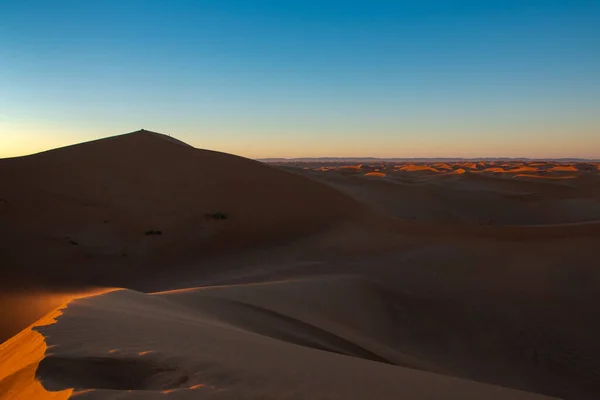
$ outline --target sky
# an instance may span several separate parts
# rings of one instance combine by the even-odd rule
[[[207,0],[189,1],[117,0],[88,1],[74,0],[0,0],[0,158],[23,155],[89,140],[144,129],[170,134],[197,147],[223,151],[252,158],[273,157],[367,156],[382,157],[571,157],[600,158],[600,0],[476,0],[355,1],[315,0]]]

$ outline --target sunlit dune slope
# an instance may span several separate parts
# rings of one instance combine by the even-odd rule
[[[554,166],[548,169],[549,171],[562,172],[577,172],[578,170],[575,166],[569,165],[556,165],[558,166]]]
[[[386,175],[385,173],[377,171],[373,171],[375,172],[369,172],[365,174],[365,176],[370,177],[385,177]]]
[[[40,363],[37,375],[47,391],[77,389],[80,399],[120,398],[192,398],[247,399],[286,398],[305,399],[326,398],[379,399],[404,397],[414,399],[540,399],[548,397],[459,379],[392,364],[419,363],[387,348],[384,343],[390,339],[390,327],[385,324],[386,309],[375,287],[360,281],[342,278],[275,283],[259,285],[176,291],[150,295],[132,291],[117,291],[100,296],[73,301],[63,310],[58,323],[37,328],[53,349]],[[320,311],[314,307],[324,295],[330,300]],[[310,294],[314,301],[302,301],[305,294]],[[350,292],[354,298],[346,305]]]
[[[554,180],[575,179],[576,177],[575,175],[571,175],[551,176],[547,175],[529,174],[517,174],[513,176],[515,177],[513,178],[524,178],[539,179]]]
[[[49,349],[44,338],[36,329],[42,326],[56,323],[56,319],[62,314],[62,310],[72,299],[97,295],[108,292],[115,289],[92,289],[79,293],[64,293],[56,296],[63,304],[9,340],[0,345],[0,400],[16,399],[26,400],[32,399],[47,400],[60,400],[69,398],[72,392],[70,388],[58,391],[47,391],[35,376],[38,365]]]
[[[502,173],[506,172],[503,168],[499,167],[489,167],[491,168],[487,168],[482,172],[489,172]]]
[[[0,344],[25,328],[43,317],[49,312],[58,308],[74,298],[91,293],[96,293],[104,289],[89,287],[52,289],[47,287],[37,287],[26,290],[3,290],[0,294]]]
[[[466,169],[477,169],[478,167],[479,166],[475,163],[464,163],[460,164],[457,164]]]
[[[308,179],[255,161],[219,152],[195,149],[168,136],[145,131],[133,133],[67,147],[25,157],[0,160],[0,249],[3,265],[10,265],[2,282],[9,285],[19,279],[29,285],[37,282],[98,282],[118,271],[120,276],[131,274],[139,281],[139,268],[160,265],[166,260],[172,265],[198,259],[208,254],[247,248],[262,243],[282,243],[325,228],[340,221],[359,217],[362,207],[356,202],[337,191]]]
[[[409,172],[439,172],[437,169],[426,165],[405,165],[403,166],[397,165],[396,168],[398,171]]]
[[[58,391],[47,391],[35,377],[38,364],[43,358],[47,348],[44,337],[30,327],[4,343],[0,347],[0,399],[4,400],[13,399],[22,399],[59,400],[68,399],[72,392],[72,388]],[[40,320],[36,325],[44,325],[55,322],[55,318],[60,315],[60,311],[56,310]]]

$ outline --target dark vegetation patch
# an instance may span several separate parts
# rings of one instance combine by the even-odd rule
[[[220,212],[215,212],[213,213],[206,213],[204,216],[207,221],[212,219],[213,220],[224,220],[228,219],[228,215],[226,213]]]

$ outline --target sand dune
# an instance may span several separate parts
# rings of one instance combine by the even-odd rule
[[[449,164],[445,163],[434,163],[433,166],[435,168],[438,170],[452,170],[452,168]]]
[[[99,281],[98,268],[76,268],[83,263],[101,263],[130,271],[135,279],[139,279],[139,267],[162,266],[167,259],[170,264],[180,264],[214,252],[252,247],[259,243],[286,242],[323,229],[342,220],[348,220],[361,213],[359,205],[336,191],[307,179],[248,159],[211,151],[194,149],[167,136],[145,131],[133,133],[19,158],[0,160],[0,196],[5,202],[0,207],[3,223],[0,227],[0,249],[8,263],[21,266],[6,272],[16,275],[5,281],[13,284],[20,279],[30,285],[36,280],[43,284],[53,280],[58,283]],[[46,258],[53,261],[52,270],[40,267]],[[213,213],[223,213],[228,219],[213,219]],[[114,271],[107,271],[105,278],[109,281]]]
[[[395,167],[399,170],[397,171],[414,172],[439,172],[438,170],[432,167],[424,165],[408,165],[406,166],[397,166]]]
[[[561,166],[554,166],[548,169],[548,171],[563,172],[578,172],[578,170],[575,166],[563,165]]]
[[[363,164],[359,164],[355,165],[345,165],[339,167],[342,169],[359,170],[361,170],[363,166]]]
[[[478,164],[476,163],[459,163],[458,166],[465,169],[470,169],[474,170],[478,169]]]
[[[0,253],[3,267],[0,324],[4,338],[15,335],[0,345],[0,399],[211,398],[292,399],[533,399],[540,398],[596,399],[600,393],[597,364],[600,330],[594,307],[600,300],[600,279],[596,259],[600,228],[600,176],[595,163],[516,162],[323,164],[307,163],[277,167],[222,153],[196,149],[169,136],[142,131],[20,158],[0,160]],[[125,288],[96,295],[99,286]]]
[[[385,177],[386,175],[385,173],[377,171],[373,171],[375,172],[369,172],[365,174],[365,176],[370,177]]]
[[[74,387],[78,398],[165,398],[246,398],[250,399],[277,398],[313,399],[318,398],[394,398],[408,392],[413,399],[540,399],[548,397],[443,376],[395,365],[392,360],[380,360],[380,353],[390,352],[388,356],[409,364],[420,364],[382,346],[380,342],[389,336],[389,327],[380,325],[385,309],[373,289],[358,282],[328,279],[247,286],[189,290],[161,293],[153,296],[127,290],[72,302],[62,310],[58,323],[33,328],[46,336],[52,351],[39,364],[37,374],[46,389],[62,394]],[[327,308],[319,311],[306,298],[308,294],[315,300],[326,294],[331,300]],[[359,314],[345,315],[347,295],[351,293]]]
[[[507,171],[503,168],[499,167],[491,167],[483,170],[483,172],[494,172],[503,173]]]

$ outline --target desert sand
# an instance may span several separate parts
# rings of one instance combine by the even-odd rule
[[[136,132],[23,157],[0,160],[0,249],[2,268],[0,371],[0,399],[502,399],[597,399],[600,395],[600,321],[595,310],[600,298],[600,277],[597,250],[600,239],[600,176],[597,163],[523,162],[393,163],[284,163],[272,165],[213,151],[196,149],[169,136],[147,131]]]

